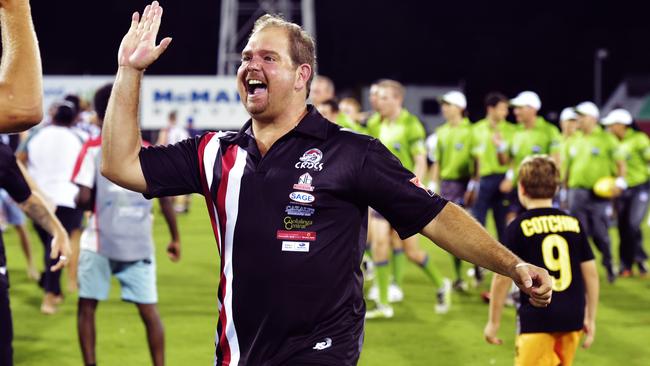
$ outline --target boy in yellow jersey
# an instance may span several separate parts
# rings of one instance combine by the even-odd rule
[[[585,335],[583,347],[588,348],[595,339],[595,322],[599,292],[599,280],[593,255],[586,234],[577,218],[551,206],[559,181],[559,170],[553,160],[545,155],[534,155],[524,159],[519,169],[518,192],[520,202],[527,210],[518,216],[506,229],[504,244],[523,260],[546,268],[553,278],[553,300],[547,308],[533,308],[527,295],[520,293],[520,301],[517,307],[518,324],[516,341],[515,366],[529,365],[542,366],[571,365],[583,331]],[[493,344],[502,344],[502,340],[497,337],[504,301],[512,282],[509,278],[495,274],[492,281],[489,318],[484,331],[486,342]]]

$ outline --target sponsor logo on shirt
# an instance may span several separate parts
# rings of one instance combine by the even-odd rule
[[[283,221],[285,229],[289,230],[298,229],[304,229],[312,225],[314,221],[301,218],[299,218],[285,217]]]
[[[323,154],[319,149],[315,148],[311,148],[305,152],[299,160],[295,165],[295,169],[310,169],[316,171],[321,171],[323,168],[323,163],[319,163],[322,160]]]
[[[276,238],[281,240],[300,241],[316,241],[316,232],[310,231],[295,231],[277,230]]]
[[[591,150],[591,154],[594,156],[598,156],[600,153],[600,149],[596,147],[593,147]]]
[[[311,184],[312,180],[313,180],[312,176],[308,173],[305,173],[299,177],[298,183],[293,185],[293,189],[306,191],[310,191],[310,192],[314,190],[314,188]]]
[[[313,348],[315,350],[320,351],[331,347],[332,346],[332,342],[331,338],[327,337],[329,338],[325,338],[323,342],[317,342]]]
[[[293,201],[301,203],[311,203],[315,201],[315,197],[311,194],[303,192],[291,192],[289,196],[289,198]]]
[[[315,209],[310,207],[306,207],[297,205],[290,205],[286,206],[285,211],[287,215],[298,216],[308,217],[312,216],[315,212]]]
[[[310,243],[308,242],[287,241],[283,241],[282,244],[282,251],[297,252],[309,252],[309,247]]]
[[[535,154],[537,154],[541,152],[542,150],[541,146],[537,145],[533,145],[535,146],[532,146],[532,152]]]
[[[464,144],[460,142],[459,142],[455,144],[455,149],[458,150],[462,150],[464,146]]]

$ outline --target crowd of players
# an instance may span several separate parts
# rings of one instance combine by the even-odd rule
[[[394,80],[381,80],[369,87],[371,111],[364,112],[356,98],[336,100],[332,80],[320,75],[312,84],[311,101],[323,116],[346,128],[376,137],[431,190],[468,209],[484,225],[491,210],[498,238],[504,242],[506,225],[524,211],[517,196],[517,168],[527,157],[547,153],[561,169],[561,185],[553,201],[553,205],[578,217],[600,251],[608,280],[612,283],[617,276],[630,277],[635,266],[641,276],[648,275],[640,226],[648,205],[650,141],[645,134],[636,130],[629,112],[617,108],[599,121],[599,109],[590,101],[566,108],[560,115],[560,129],[537,114],[542,104],[534,92],[526,91],[511,99],[499,93],[491,93],[485,97],[485,118],[472,124],[466,116],[467,100],[460,91],[451,91],[439,97],[445,122],[427,137],[423,123],[403,107],[405,88]],[[143,254],[124,245],[102,258],[95,243],[98,225],[105,225],[107,232],[118,232],[115,222],[88,217],[86,232],[81,239],[81,252],[78,245],[84,210],[95,211],[101,127],[110,87],[98,90],[93,105],[72,94],[53,105],[41,126],[12,140],[19,161],[25,165],[37,188],[45,196],[74,243],[68,282],[70,290],[78,290],[78,280],[103,283],[98,287],[80,286],[80,331],[85,359],[94,361],[94,314],[98,300],[106,299],[108,287],[95,271],[99,260],[107,260],[105,272],[117,275],[125,288],[144,287],[142,292],[123,290],[123,298],[138,304],[150,338],[152,358],[162,360],[162,329],[155,307],[155,270],[139,273],[128,266],[114,267],[124,262],[153,263],[150,234],[145,235]],[[377,305],[366,313],[366,319],[394,317],[392,303],[404,301],[402,286],[406,262],[411,261],[422,269],[435,291],[435,313],[449,312],[452,290],[468,291],[468,279],[475,285],[483,281],[484,270],[476,266],[463,274],[461,260],[454,257],[453,281],[443,276],[419,245],[417,236],[401,240],[382,216],[370,209],[367,260],[365,264],[367,278],[375,280],[366,296]],[[51,236],[36,223],[35,228],[44,245],[44,273],[39,277],[25,230],[25,218],[5,191],[1,213],[5,223],[16,227],[27,260],[28,277],[39,280],[45,292],[41,312],[54,315],[63,299],[59,271],[48,270],[56,261],[49,257]],[[157,144],[171,144],[190,136],[177,121],[176,112],[171,112],[168,127],[159,131]],[[171,201],[161,200],[161,207],[169,224],[173,240],[168,249],[173,260],[177,260],[181,251]],[[614,213],[618,219],[620,246],[618,270],[614,269],[607,229]],[[128,219],[144,218],[149,216],[132,213],[135,207],[150,209],[145,200],[132,197],[126,207]],[[614,183],[605,193],[594,189],[600,180],[612,176]],[[177,212],[187,212],[189,199],[183,198],[175,207]],[[507,122],[510,107],[514,108],[516,123]],[[119,209],[104,213],[120,217]],[[9,136],[4,134],[3,141],[9,144]],[[107,188],[105,192],[126,190]],[[110,184],[105,178],[100,186]],[[131,243],[127,238],[121,238],[123,243]]]
[[[573,287],[573,296],[583,308],[588,343],[593,341],[598,281],[587,236],[591,236],[601,254],[608,281],[631,276],[635,268],[642,277],[648,272],[640,225],[648,207],[650,138],[635,129],[630,112],[617,108],[601,119],[599,108],[589,101],[565,109],[560,116],[560,129],[537,114],[542,104],[536,93],[526,90],[512,99],[495,92],[485,97],[486,118],[472,124],[466,116],[467,100],[460,91],[451,91],[439,97],[445,122],[428,137],[420,120],[403,108],[405,89],[397,80],[381,80],[370,87],[371,112],[362,112],[359,102],[350,97],[337,102],[332,81],[320,75],[312,84],[311,101],[323,116],[341,126],[377,138],[415,177],[412,182],[419,186],[426,182],[430,190],[469,210],[484,225],[488,211],[492,210],[498,238],[517,254],[533,263],[520,246],[536,234],[573,232],[574,236],[545,235],[542,243],[544,264],[555,275],[554,291],[564,292],[574,280],[584,278],[585,286]],[[82,108],[83,101],[72,95],[53,105],[45,121],[20,141],[16,154],[26,171],[3,149],[2,173],[12,172],[14,181],[2,181],[9,189],[2,194],[4,218],[16,227],[22,240],[26,240],[25,224],[16,207],[28,213],[35,223],[34,227],[44,245],[44,272],[39,278],[45,293],[40,312],[54,315],[63,299],[59,270],[70,261],[71,289],[79,291],[78,331],[85,365],[96,364],[94,315],[99,301],[107,298],[111,274],[117,277],[122,286],[122,299],[136,304],[146,329],[153,364],[164,364],[163,328],[156,308],[155,261],[151,231],[151,204],[139,194],[117,186],[100,174],[101,130],[111,90],[110,85],[98,89],[93,102],[94,111]],[[444,315],[449,309],[452,289],[467,290],[460,259],[454,258],[454,280],[443,277],[419,245],[417,236],[400,239],[382,214],[370,209],[367,253],[376,282],[367,295],[377,306],[366,313],[366,318],[390,318],[395,315],[390,303],[404,301],[402,286],[407,260],[417,264],[430,279],[437,295],[435,311]],[[496,343],[501,300],[510,283],[495,275],[491,293],[493,300],[485,333],[487,341]],[[173,261],[180,259],[180,241],[171,199],[163,198],[160,205],[173,238],[166,250]],[[176,115],[170,115],[170,125],[160,133],[159,144],[169,144],[188,137],[176,123]],[[566,351],[552,354],[568,365],[579,336],[573,326],[560,342]],[[621,239],[618,268],[613,263],[608,227],[615,215]],[[524,337],[517,339],[518,348],[531,350],[550,339]],[[38,277],[28,242],[23,242],[29,277]],[[1,362],[11,364],[11,338],[8,349],[3,349]],[[540,317],[523,324],[547,330]],[[76,252],[68,249],[67,236],[80,242]],[[472,271],[477,283],[483,280],[484,271],[477,266]],[[511,106],[518,123],[506,121]],[[3,318],[3,336],[12,319]],[[3,250],[0,266],[6,278]],[[517,232],[505,228],[514,221]],[[534,353],[525,353],[532,360],[540,360]],[[90,212],[82,229],[84,211]],[[562,309],[569,297],[553,309]],[[17,207],[10,197],[19,198]]]
[[[411,171],[433,191],[438,192],[445,198],[467,208],[481,224],[485,225],[487,214],[491,210],[498,238],[503,241],[506,225],[524,210],[517,197],[517,168],[525,158],[537,154],[548,154],[561,169],[561,185],[553,201],[556,206],[578,217],[601,254],[608,281],[613,283],[618,276],[629,277],[635,268],[642,277],[648,273],[641,231],[641,223],[648,207],[650,139],[634,125],[632,115],[624,109],[615,109],[602,119],[598,107],[589,101],[563,109],[558,122],[560,129],[540,115],[541,99],[533,91],[523,91],[511,100],[501,93],[490,93],[485,98],[485,117],[473,123],[466,117],[467,100],[461,91],[451,91],[438,98],[445,121],[428,136],[421,122],[403,107],[405,88],[394,80],[381,80],[370,86],[369,99],[372,111],[362,112],[358,101],[352,98],[336,99],[332,80],[320,75],[313,83],[311,97],[314,104],[325,117],[347,128],[377,137]],[[417,242],[399,241],[379,215],[371,214],[368,240],[376,281],[368,296],[377,302],[377,310],[368,312],[367,317],[393,317],[393,311],[389,304],[403,300],[401,288],[405,256],[423,269],[438,291],[436,312],[443,313],[449,309],[449,284],[429,262],[426,254],[417,247]],[[618,266],[613,262],[608,229],[614,218],[618,224],[620,239]],[[453,288],[462,291],[468,287],[461,270],[461,260],[454,258]],[[477,283],[483,281],[483,269],[470,269]],[[511,107],[516,123],[507,120]],[[392,263],[392,273],[389,272],[389,256]]]

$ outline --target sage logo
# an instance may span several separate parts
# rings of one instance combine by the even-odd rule
[[[322,160],[323,154],[318,148],[312,148],[303,153],[302,157],[299,158],[299,162],[296,163],[295,166],[296,169],[311,169],[315,171],[321,171],[323,168],[323,163],[319,162]]]
[[[298,191],[290,193],[289,198],[293,201],[301,203],[311,203],[315,201],[315,197],[311,194],[303,192],[296,192]]]

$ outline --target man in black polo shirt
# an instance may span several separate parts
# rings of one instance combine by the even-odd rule
[[[11,197],[30,218],[40,225],[53,237],[51,247],[51,258],[55,261],[58,257],[58,262],[54,261],[51,270],[57,271],[67,264],[70,253],[70,248],[67,233],[52,211],[47,208],[39,195],[32,192],[18,166],[12,150],[8,145],[0,144],[0,188],[4,188]],[[0,365],[7,366],[12,365],[12,345],[13,331],[9,301],[9,282],[6,264],[5,252],[1,232],[0,235]]]
[[[154,45],[162,10],[156,1],[146,8],[141,19],[135,14],[129,31],[122,42],[118,56],[119,67],[104,125],[102,173],[115,183],[150,196],[203,193],[222,260],[218,293],[219,311],[215,357],[215,365],[355,365],[361,350],[365,307],[362,295],[363,282],[360,264],[364,247],[359,238],[369,205],[382,214],[404,239],[421,231],[441,246],[462,258],[511,277],[530,294],[532,303],[544,307],[551,301],[550,278],[546,271],[523,262],[495,240],[460,208],[426,190],[378,140],[344,130],[324,119],[313,107],[306,104],[315,61],[313,40],[298,26],[268,14],[258,19],[242,55],[242,63],[238,72],[238,88],[243,104],[252,117],[238,133],[210,133],[169,146],[141,149],[137,120],[139,85],[145,68],[157,59],[171,41],[168,37]],[[455,237],[461,231],[465,240]]]

